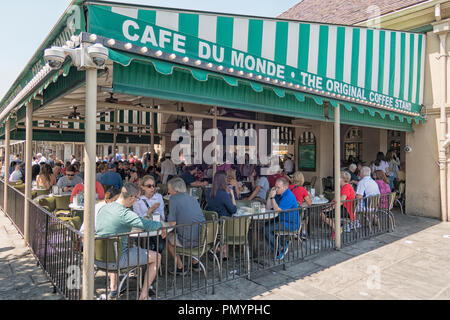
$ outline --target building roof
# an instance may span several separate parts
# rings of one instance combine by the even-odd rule
[[[325,23],[351,25],[374,18],[378,15],[384,15],[414,5],[430,0],[329,0],[325,1],[321,0],[301,0],[300,2],[282,14],[277,18]],[[371,10],[369,6],[378,6]]]

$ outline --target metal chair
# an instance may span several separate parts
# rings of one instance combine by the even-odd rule
[[[250,248],[248,239],[248,235],[250,224],[250,216],[246,216],[242,217],[221,217],[221,228],[220,241],[218,241],[215,250],[216,252],[220,245],[243,246],[246,253],[247,259],[247,265],[248,279],[250,279]],[[220,275],[220,280],[222,280],[223,260],[221,251],[220,267],[219,269]]]
[[[219,227],[219,223],[217,219],[218,213],[211,211],[203,211],[206,221],[198,225],[201,229],[200,235],[199,242],[198,246],[192,247],[185,247],[175,246],[175,255],[185,256],[197,261],[199,265],[205,276],[205,284],[207,284],[207,273],[204,265],[201,261],[202,256],[207,252],[214,248],[216,243],[218,232]],[[219,263],[217,256],[216,257],[216,262]],[[207,294],[207,285],[205,285],[206,291]]]
[[[400,207],[402,215],[403,214],[405,214],[403,209],[404,205],[404,204],[405,182],[400,182],[398,188],[398,192],[396,195],[395,199],[395,203],[398,203]]]
[[[122,245],[119,237],[114,239],[95,239],[95,262],[94,262],[96,269],[94,275],[100,270],[105,272],[109,272],[118,273],[119,280],[121,276],[123,276],[122,280],[121,280],[117,290],[118,294],[117,297],[119,297],[121,293],[121,289],[126,280],[130,275],[133,272],[142,266],[128,266],[124,268],[119,268],[120,255],[121,253]],[[108,264],[114,264],[116,268],[110,268]],[[106,266],[99,264],[99,262],[105,264]],[[141,265],[145,266],[146,264]]]
[[[394,230],[396,225],[395,223],[395,219],[394,215],[392,211],[397,195],[397,193],[395,192],[391,192],[388,196],[388,207],[384,208],[380,206],[377,211],[377,214],[386,214],[388,217],[390,224],[389,222],[389,227],[390,227],[389,231],[393,231]]]
[[[55,215],[59,216],[60,215],[66,215],[71,214],[70,207],[69,209],[70,199],[70,195],[63,195],[61,196],[55,196]]]
[[[297,239],[297,247],[300,246],[301,250],[302,257],[304,256],[304,252],[302,242],[302,225],[303,227],[301,216],[301,215],[303,211],[300,207],[295,214],[298,215],[297,219],[297,228],[294,230],[290,230],[284,226],[284,228],[279,230],[275,230],[274,232],[275,240],[275,248],[279,248],[279,246],[280,238],[283,237],[284,239],[288,238],[288,246]],[[289,214],[289,212],[287,212],[283,214]]]
[[[34,190],[36,191],[36,196],[46,195],[50,194],[51,189],[38,189]]]

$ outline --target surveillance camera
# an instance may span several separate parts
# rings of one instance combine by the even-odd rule
[[[102,68],[106,63],[106,61],[109,55],[109,52],[107,48],[100,44],[96,44],[87,48],[87,52],[96,66],[100,68]]]
[[[44,57],[45,61],[47,61],[51,69],[59,69],[62,65],[66,59],[66,54],[63,49],[55,47],[51,47],[53,48],[47,49],[44,52]]]
[[[404,149],[405,151],[406,152],[411,152],[412,151],[412,147],[407,145],[407,147],[406,145]]]

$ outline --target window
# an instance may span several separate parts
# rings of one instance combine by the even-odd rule
[[[356,127],[352,127],[347,130],[347,131],[344,137],[344,160],[346,161],[351,157],[355,158],[357,160],[362,160],[362,145],[363,147],[362,138],[362,131],[360,128]]]

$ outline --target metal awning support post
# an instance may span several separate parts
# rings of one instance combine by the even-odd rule
[[[336,250],[341,250],[341,226],[341,212],[340,197],[341,199],[340,190],[340,170],[341,172],[340,163],[340,104],[334,109],[334,183],[335,205],[335,244]]]
[[[154,111],[150,112],[150,116],[151,132],[151,139],[150,143],[151,147],[151,155],[150,160],[151,166],[154,166],[154,158],[155,152],[154,143],[155,139],[154,132]],[[152,105],[152,109],[153,111],[153,107]]]
[[[31,201],[32,169],[32,136],[33,130],[32,123],[33,103],[29,102],[26,106],[26,130],[25,153],[25,184],[24,223],[24,240],[26,245],[30,243],[29,225],[29,209],[30,211],[29,201]]]
[[[4,186],[4,203],[3,210],[6,215],[8,211],[8,183],[9,179],[10,157],[10,118],[8,117],[5,124],[5,158],[4,165],[5,169]]]
[[[95,222],[94,218],[96,194],[95,188],[96,178],[95,170],[96,168],[96,125],[97,103],[97,69],[90,68],[86,70],[86,116],[85,133],[84,156],[85,160],[84,187],[85,200],[84,205],[84,220],[85,228],[84,237],[82,291],[82,300],[92,300],[94,296],[94,267],[95,229]]]
[[[213,171],[213,177],[215,176],[217,167],[217,137],[215,137],[214,140],[214,154]],[[215,105],[214,110],[213,127],[214,130],[217,130],[217,108]]]

